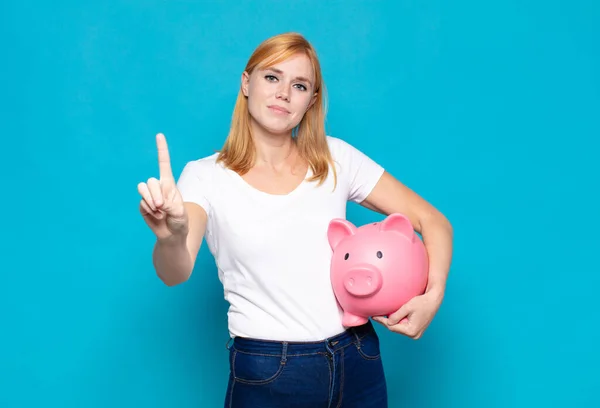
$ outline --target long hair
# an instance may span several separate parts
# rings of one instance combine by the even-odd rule
[[[300,156],[308,162],[312,172],[311,182],[317,180],[319,184],[323,183],[327,177],[330,164],[334,173],[334,178],[337,179],[334,163],[328,147],[325,130],[325,87],[323,82],[319,60],[313,47],[302,35],[295,33],[284,33],[270,38],[261,43],[252,54],[244,70],[250,74],[256,69],[263,69],[274,65],[294,55],[304,53],[311,62],[315,77],[315,87],[316,99],[293,132]],[[255,153],[250,124],[250,115],[246,97],[240,89],[233,112],[230,130],[227,138],[216,160],[223,163],[229,168],[242,175],[251,169],[255,160]]]

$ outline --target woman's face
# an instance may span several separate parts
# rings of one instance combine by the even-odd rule
[[[271,67],[260,70],[256,69],[250,76],[245,72],[242,76],[242,91],[248,99],[248,107],[253,122],[272,134],[289,134],[300,122],[306,112],[314,102],[316,98],[314,90],[314,73],[309,59],[304,53],[292,57]]]

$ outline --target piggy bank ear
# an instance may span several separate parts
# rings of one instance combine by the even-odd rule
[[[380,231],[394,231],[398,232],[412,241],[415,238],[414,229],[409,219],[405,216],[399,213],[395,213],[390,215],[383,221],[379,224]]]
[[[334,250],[337,245],[345,238],[349,236],[354,235],[356,228],[353,224],[343,219],[333,219],[329,224],[327,234],[330,246]]]

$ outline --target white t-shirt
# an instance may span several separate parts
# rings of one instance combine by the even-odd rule
[[[337,169],[338,182],[335,191],[333,172],[321,186],[306,180],[288,195],[272,195],[257,190],[236,173],[216,163],[217,154],[187,163],[177,183],[184,201],[195,203],[203,207],[209,216],[204,240],[215,260],[225,299],[229,302],[228,323],[230,335],[269,340],[290,341],[310,341],[321,340],[342,332],[341,314],[330,283],[330,264],[332,253],[327,237],[328,224],[334,218],[345,218],[347,201],[360,202],[367,197],[383,174],[384,168],[342,139],[327,136],[328,144]],[[310,168],[305,179],[311,176]]]

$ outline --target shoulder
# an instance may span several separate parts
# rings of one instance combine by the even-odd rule
[[[348,154],[348,153],[352,147],[349,143],[345,141],[340,138],[328,135],[326,137],[328,147],[333,160],[336,162],[344,161]]]
[[[326,138],[328,146],[332,154],[338,153],[343,151],[351,147],[349,143],[345,141],[340,138],[329,135],[327,135]]]
[[[354,161],[359,157],[364,154],[352,144],[340,138],[328,135],[326,136],[327,142],[333,161],[339,164],[343,164]]]
[[[214,190],[215,178],[215,174],[219,165],[216,160],[218,155],[216,153],[211,155],[189,161],[185,164],[177,181],[177,186],[184,200],[184,201],[193,202],[204,208],[208,214],[211,208],[210,198]]]
[[[205,190],[212,186],[219,171],[223,171],[222,165],[217,162],[218,153],[209,155],[186,162],[178,178],[177,183],[182,189],[191,186],[196,188],[201,185]]]
[[[208,173],[213,174],[220,166],[217,162],[218,152],[210,155],[191,160],[185,163],[183,171],[185,173],[189,173],[198,176],[204,175]]]

